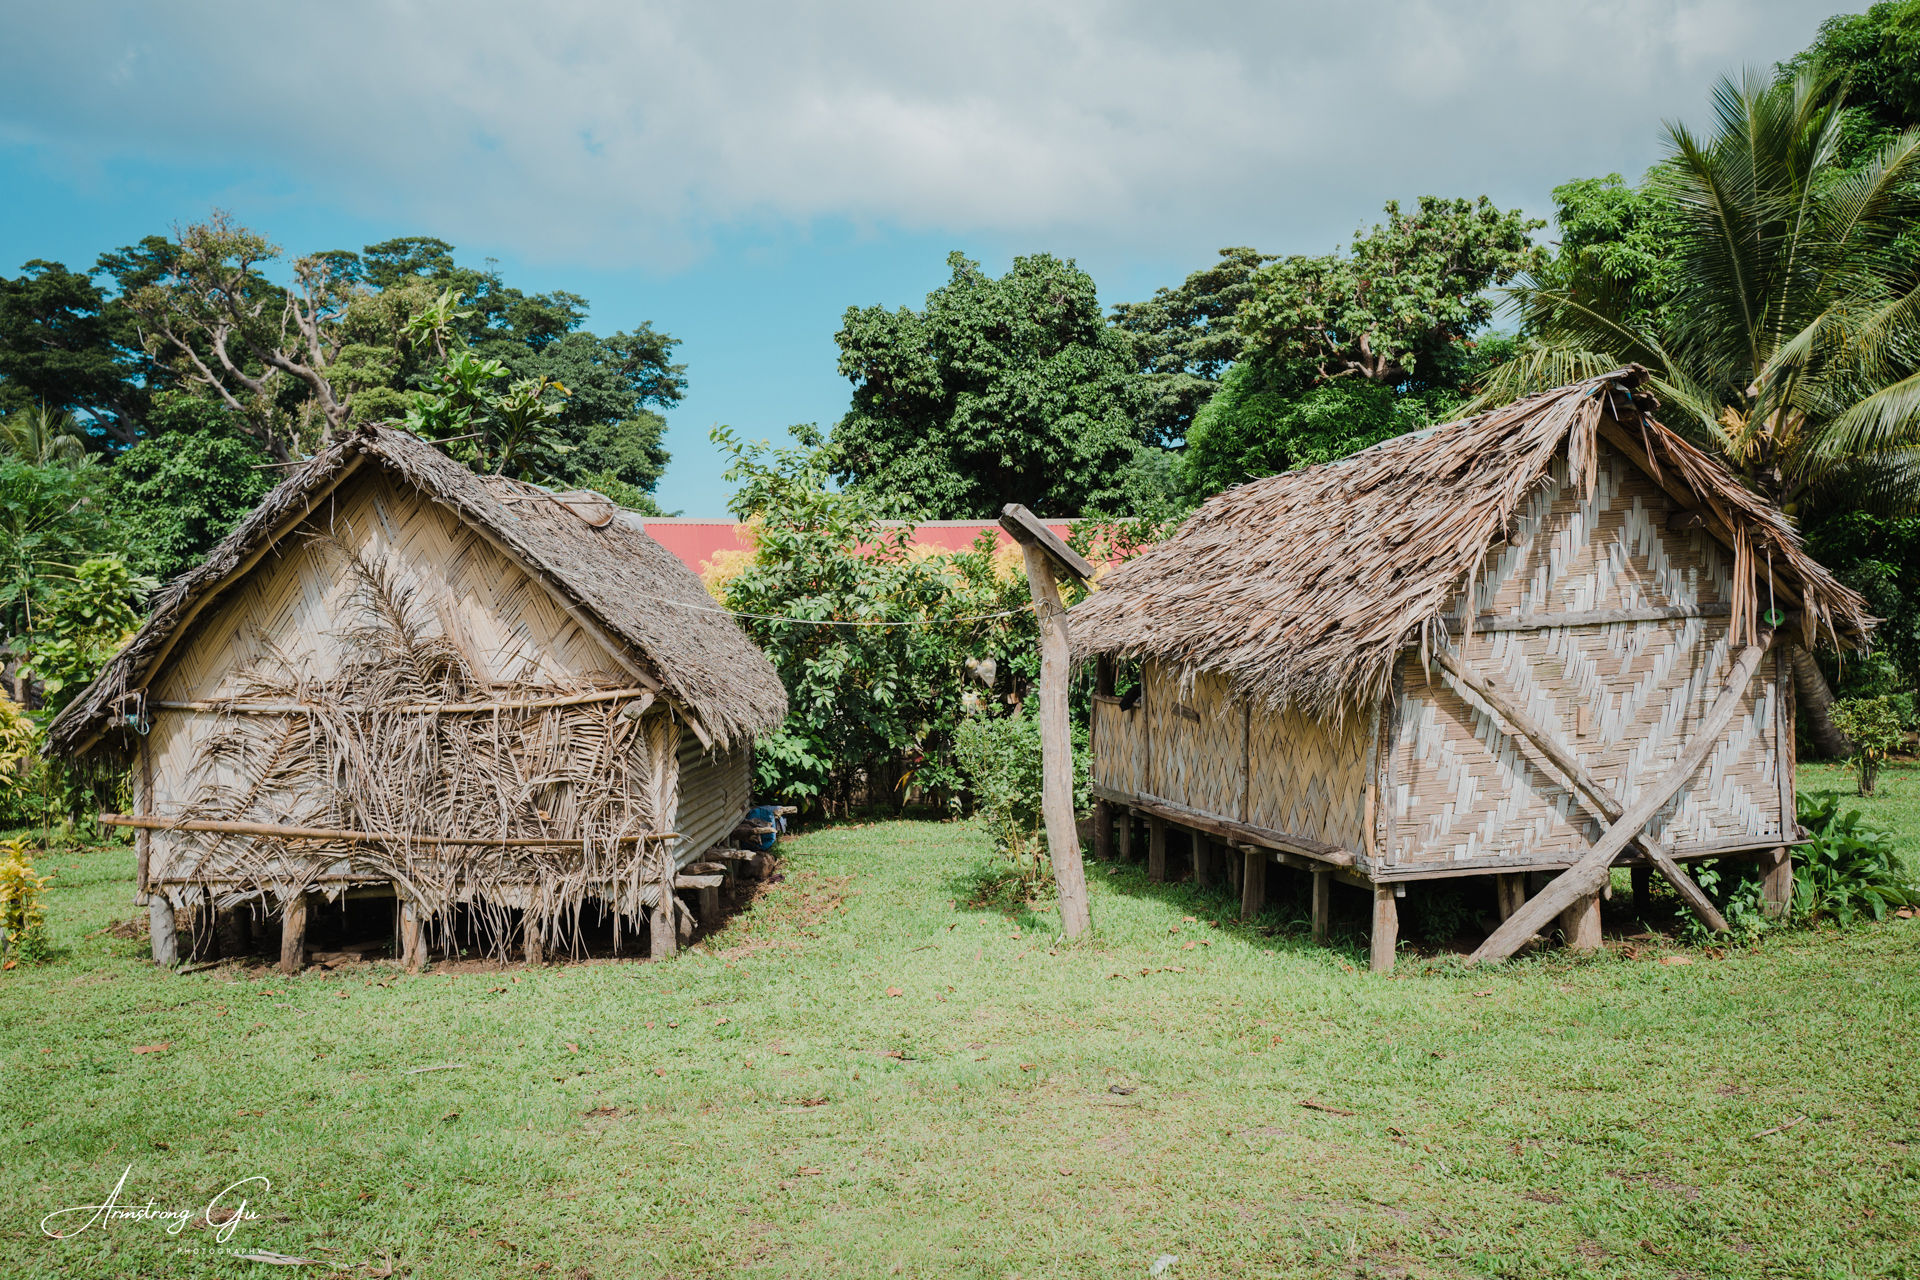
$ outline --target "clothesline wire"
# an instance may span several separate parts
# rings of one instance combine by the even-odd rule
[[[853,620],[813,619],[739,612],[716,606],[703,606],[667,597],[628,591],[627,595],[656,601],[692,611],[720,614],[739,619],[824,626],[872,626],[887,627],[948,625],[1005,618],[1032,611],[1031,603],[1013,609],[969,617],[901,620]]]

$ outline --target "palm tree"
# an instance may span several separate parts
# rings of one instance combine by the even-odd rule
[[[1648,180],[1672,213],[1678,285],[1657,310],[1596,272],[1570,271],[1575,287],[1529,280],[1507,292],[1525,320],[1520,358],[1496,369],[1471,409],[1483,408],[1633,361],[1647,366],[1674,426],[1717,451],[1749,485],[1791,517],[1834,499],[1887,514],[1920,511],[1920,245],[1914,244],[1915,184],[1920,178],[1920,129],[1908,129],[1849,171],[1840,165],[1845,81],[1817,65],[1781,81],[1750,72],[1738,83],[1723,77],[1714,90],[1715,131],[1704,140],[1679,124],[1667,124],[1668,154]],[[1830,754],[1847,754],[1848,744],[1824,713],[1832,697],[1810,656],[1796,647],[1792,660],[1816,743]]]
[[[0,453],[9,454],[35,466],[61,465],[71,469],[91,464],[95,459],[87,451],[85,433],[71,413],[53,411],[43,405],[0,416]]]

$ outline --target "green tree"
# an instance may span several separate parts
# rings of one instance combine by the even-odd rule
[[[100,469],[35,464],[0,455],[0,636],[17,637],[34,631],[52,596],[72,578],[77,565],[112,546],[117,536],[102,502],[104,481]]]
[[[1256,272],[1275,257],[1249,248],[1221,248],[1218,262],[1189,275],[1178,288],[1160,288],[1146,302],[1115,304],[1111,321],[1131,342],[1136,366],[1144,376],[1144,407],[1142,416],[1146,442],[1164,449],[1182,446],[1195,417],[1215,393],[1226,370],[1241,359],[1243,340],[1237,316],[1242,305],[1254,295]]]
[[[852,408],[833,430],[841,455],[839,478],[853,488],[880,495],[908,495],[933,516],[945,518],[987,518],[1012,501],[1052,515],[1111,510],[1123,500],[1119,480],[1141,441],[1141,388],[1128,338],[1105,323],[1092,279],[1072,263],[1046,254],[1017,258],[1010,272],[995,280],[958,252],[950,255],[951,282],[927,296],[925,309],[848,308],[837,336],[840,370],[854,385]]]
[[[1906,130],[1920,123],[1920,0],[1892,0],[1872,5],[1865,14],[1833,16],[1823,22],[1814,44],[1782,65],[1782,72],[1790,76],[1818,66],[1843,73],[1847,80],[1847,98],[1854,110],[1842,123],[1837,153],[1840,166],[1851,170]]]
[[[1541,265],[1546,255],[1530,241],[1531,232],[1547,224],[1514,211],[1502,213],[1484,196],[1474,201],[1422,196],[1414,213],[1403,212],[1396,201],[1386,204],[1387,221],[1368,232],[1356,232],[1349,254],[1287,258],[1262,266],[1238,317],[1250,357],[1310,371],[1318,381],[1353,377],[1388,387],[1441,388],[1458,386],[1473,335],[1487,326],[1497,305],[1487,291]]]
[[[153,383],[159,372],[142,349],[131,313],[89,277],[57,263],[34,258],[17,279],[0,278],[0,413],[14,414],[38,406],[57,412],[81,413],[108,438],[125,445],[140,437]]]
[[[136,576],[118,555],[87,559],[77,567],[71,580],[52,596],[26,646],[26,667],[39,682],[48,707],[62,708],[94,680],[105,663],[129,641],[140,623],[139,605],[155,585],[154,580]]]
[[[108,501],[124,530],[126,557],[135,572],[167,581],[199,563],[206,553],[254,508],[284,472],[261,466],[270,460],[257,442],[235,430],[225,414],[212,403],[169,390],[156,397],[152,418],[154,433],[122,454],[111,468]]]

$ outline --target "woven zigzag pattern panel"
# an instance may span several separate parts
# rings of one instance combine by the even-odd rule
[[[1136,705],[1131,711],[1123,711],[1118,705],[1096,701],[1092,707],[1093,776],[1096,781],[1137,796],[1147,791],[1146,766],[1147,737],[1144,712]]]
[[[1725,616],[1490,633],[1477,631],[1462,654],[1627,806],[1676,762],[1732,666]],[[1564,863],[1599,837],[1599,824],[1533,756],[1437,667],[1430,676],[1411,655],[1400,667],[1402,693],[1388,765],[1391,861],[1456,863],[1495,859]],[[1474,613],[1495,616],[1713,604],[1731,600],[1731,554],[1700,531],[1668,531],[1666,497],[1653,481],[1604,447],[1591,499],[1570,484],[1563,465],[1517,523],[1515,541],[1491,555],[1473,594]],[[1777,839],[1781,830],[1777,667],[1769,659],[1761,668],[1732,724],[1700,770],[1648,826],[1653,835],[1679,848],[1726,841]]]
[[[1226,679],[1203,671],[1185,683],[1157,663],[1147,663],[1145,705],[1151,738],[1148,790],[1153,795],[1226,818],[1238,818],[1240,801],[1243,718],[1239,705],[1230,698]]]
[[[1338,726],[1290,708],[1282,714],[1257,709],[1250,719],[1250,766],[1249,823],[1360,851],[1363,843],[1367,754],[1367,716],[1357,711],[1346,716]]]

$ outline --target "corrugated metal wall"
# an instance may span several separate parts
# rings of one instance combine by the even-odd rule
[[[730,833],[750,808],[749,746],[744,743],[709,753],[703,750],[691,733],[684,733],[678,754],[680,797],[674,829],[683,837],[675,850],[676,862],[683,866],[695,860]]]

